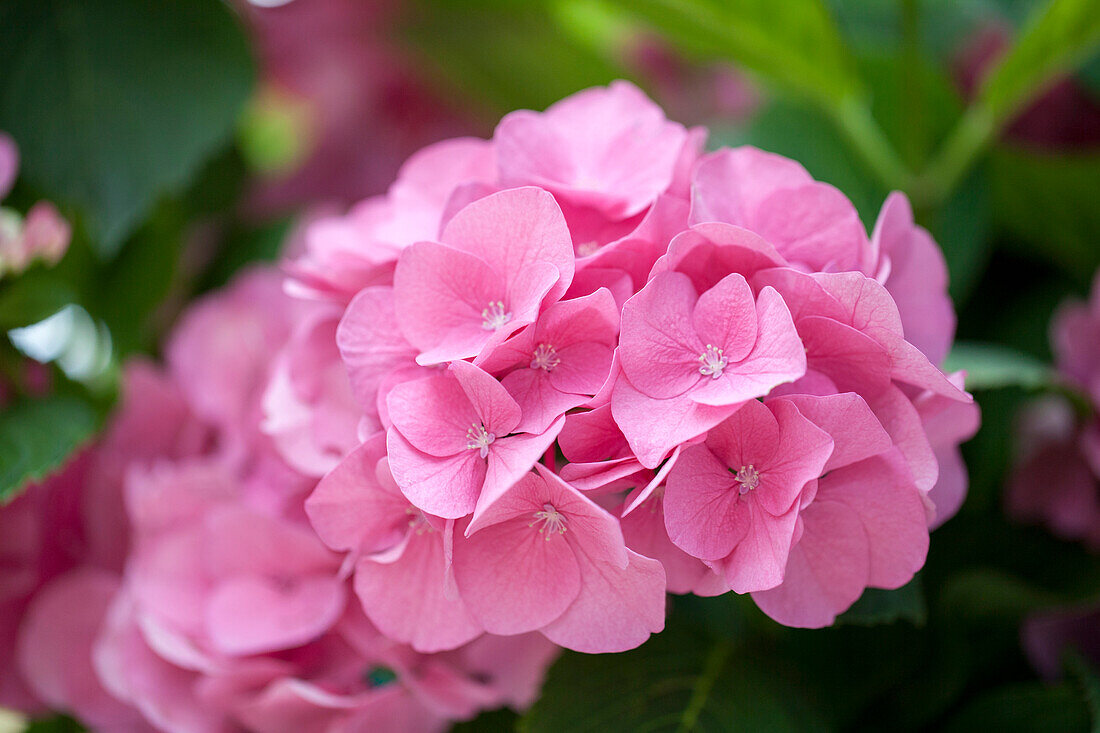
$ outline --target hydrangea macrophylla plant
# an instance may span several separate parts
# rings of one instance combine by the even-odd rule
[[[346,554],[360,605],[381,631],[426,652],[459,645],[482,632],[543,635],[563,646],[589,652],[629,649],[660,628],[663,592],[751,593],[762,609],[785,624],[827,626],[869,587],[899,588],[923,565],[930,527],[947,519],[963,500],[966,478],[956,447],[977,428],[978,410],[955,376],[937,368],[955,334],[943,259],[900,193],[889,196],[870,237],[848,199],[838,189],[815,180],[796,162],[749,147],[702,154],[704,132],[678,126],[631,84],[618,82],[577,94],[543,111],[506,115],[490,140],[441,142],[411,158],[386,196],[365,202],[307,232],[307,253],[290,264],[288,290],[300,299],[339,305],[343,312],[334,339],[354,397],[358,445],[321,482],[305,506],[314,526],[329,548]],[[336,425],[316,413],[334,409],[331,401],[295,402],[299,422]],[[268,404],[268,425],[281,424],[280,403]]]

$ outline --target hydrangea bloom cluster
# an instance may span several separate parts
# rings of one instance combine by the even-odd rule
[[[282,460],[278,441],[260,429],[265,397],[280,366],[272,357],[314,319],[310,307],[284,295],[280,273],[260,270],[245,274],[226,291],[202,299],[185,314],[167,346],[167,368],[140,361],[127,365],[121,409],[101,442],[59,476],[26,492],[0,513],[0,562],[6,567],[0,591],[0,704],[31,713],[52,709],[69,711],[95,730],[201,733],[231,730],[286,731],[441,730],[486,708],[529,705],[558,649],[538,635],[469,637],[442,654],[424,654],[381,632],[354,601],[342,557],[325,547],[303,513],[303,501],[317,481]]]
[[[889,196],[869,237],[849,199],[792,161],[748,147],[703,153],[706,131],[673,123],[633,85],[618,82],[578,93],[542,111],[507,114],[490,140],[456,138],[414,154],[385,195],[363,201],[343,216],[319,220],[307,231],[304,252],[289,265],[291,293],[317,307],[313,325],[293,338],[279,358],[281,373],[265,400],[266,425],[291,464],[323,477],[304,507],[323,543],[345,557],[363,613],[383,634],[425,653],[455,648],[483,634],[540,634],[560,645],[589,653],[632,648],[663,627],[664,593],[750,593],[764,611],[785,625],[827,626],[869,587],[897,588],[924,564],[930,530],[958,510],[967,480],[956,446],[977,428],[978,410],[956,376],[938,369],[955,333],[943,257],[900,193]],[[346,370],[351,394],[341,393],[339,370]]]
[[[1068,301],[1057,312],[1051,324],[1051,341],[1059,373],[1069,384],[1083,393],[1091,408],[1087,415],[1081,417],[1064,398],[1051,396],[1028,405],[1020,416],[1019,465],[1012,473],[1006,496],[1007,512],[1020,521],[1044,524],[1062,539],[1081,541],[1093,551],[1100,551],[1100,275],[1099,271],[1094,277],[1091,295],[1087,302]]]

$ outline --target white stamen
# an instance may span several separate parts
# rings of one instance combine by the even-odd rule
[[[721,377],[724,369],[727,365],[727,361],[723,354],[723,350],[707,343],[705,352],[699,356],[699,361],[704,365],[699,368],[700,373],[713,379],[717,379]]]
[[[502,301],[491,301],[488,305],[482,312],[483,319],[482,328],[486,330],[498,330],[512,319],[512,312],[506,312]]]
[[[542,510],[534,513],[534,520],[528,525],[531,527],[541,524],[538,531],[541,534],[545,533],[547,542],[555,532],[559,534],[564,534],[567,529],[567,520],[565,516],[557,511],[553,505],[545,503]]]
[[[489,433],[483,425],[479,423],[474,423],[467,431],[467,448],[473,450],[478,450],[481,458],[486,458],[489,451],[489,445],[493,443],[496,437],[494,433]]]
[[[553,346],[542,342],[535,350],[530,364],[530,368],[535,369],[541,369],[547,372],[551,371],[561,363],[561,359],[557,354]]]
[[[759,487],[760,477],[759,473],[752,464],[745,466],[741,466],[739,470],[734,474],[734,480],[741,484],[739,488],[739,494],[743,495]]]

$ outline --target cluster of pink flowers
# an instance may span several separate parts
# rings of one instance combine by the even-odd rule
[[[1020,417],[1018,466],[1013,470],[1006,495],[1007,512],[1020,521],[1045,524],[1055,534],[1067,540],[1081,541],[1093,551],[1100,551],[1100,275],[1095,275],[1089,302],[1068,301],[1056,313],[1051,325],[1051,340],[1059,375],[1085,396],[1090,408],[1086,415],[1079,415],[1063,397],[1051,396],[1028,404]]]
[[[559,645],[587,652],[617,651],[638,645],[663,626],[665,592],[750,593],[765,612],[786,625],[827,626],[869,587],[897,588],[924,564],[929,530],[957,511],[967,484],[957,445],[977,430],[978,410],[955,376],[937,368],[953,340],[954,318],[941,254],[900,193],[889,196],[870,237],[844,194],[814,179],[795,162],[748,147],[703,153],[706,131],[673,123],[634,86],[619,82],[577,93],[542,112],[519,111],[504,117],[490,140],[456,139],[430,146],[410,158],[387,193],[309,227],[303,253],[289,265],[291,293],[318,306],[317,317],[280,355],[280,377],[265,403],[266,425],[292,464],[323,477],[304,507],[322,541],[345,556],[363,612],[384,634],[427,653],[451,648],[481,635],[538,632]],[[353,400],[341,396],[340,370],[346,370]]]
[[[455,138],[414,154],[387,193],[310,224],[284,274],[258,269],[191,307],[169,339],[164,368],[142,360],[127,365],[122,405],[105,436],[68,469],[0,510],[0,562],[15,569],[0,587],[0,662],[19,671],[0,687],[0,706],[67,709],[97,729],[193,732],[241,729],[260,731],[435,730],[486,708],[529,705],[560,646],[589,653],[628,650],[663,628],[666,593],[750,593],[765,612],[785,625],[827,626],[869,587],[897,588],[924,564],[930,529],[956,512],[967,485],[957,445],[977,428],[978,411],[956,376],[938,369],[955,331],[943,258],[900,194],[891,195],[869,237],[849,200],[792,161],[748,147],[703,154],[706,132],[673,123],[634,86],[620,82],[579,93],[540,113],[520,111],[504,117],[491,140]]]
[[[35,714],[51,709],[68,711],[95,730],[201,733],[231,730],[286,731],[444,730],[452,721],[505,705],[521,708],[531,703],[557,648],[537,635],[472,638],[445,653],[424,654],[381,633],[350,599],[350,579],[340,556],[323,545],[303,514],[303,500],[317,481],[288,465],[261,426],[263,399],[275,373],[274,356],[310,316],[310,308],[284,295],[277,271],[256,271],[244,275],[226,291],[201,300],[183,318],[168,344],[166,369],[141,360],[127,365],[121,408],[105,436],[62,473],[28,490],[0,512],[0,564],[5,570],[0,592],[0,705]]]
[[[9,209],[0,207],[0,277],[10,274],[20,274],[36,261],[40,260],[51,265],[59,261],[68,248],[71,236],[71,227],[50,202],[42,201],[33,205],[24,217]],[[19,166],[19,153],[14,141],[6,134],[0,131],[0,202],[6,197],[15,182]]]

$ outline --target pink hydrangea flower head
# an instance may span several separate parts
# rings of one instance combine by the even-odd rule
[[[553,303],[565,293],[574,274],[574,258],[568,230],[560,210],[550,194],[532,187],[502,191],[475,202],[460,211],[445,227],[439,243],[420,241],[402,252],[395,274],[394,287],[398,324],[409,342],[419,349],[418,363],[431,364],[476,356],[495,346],[523,326],[534,322],[543,303]]]
[[[616,383],[612,399],[612,413],[642,464],[653,468],[677,444],[696,437],[731,415],[742,402],[767,394],[774,386],[800,378],[806,371],[805,354],[786,305],[774,290],[765,287],[756,298],[745,279],[739,274],[730,274],[700,295],[686,275],[676,272],[660,273],[624,306],[619,351],[623,378]]]
[[[857,212],[849,200],[833,186],[815,181],[801,165],[789,159],[748,146],[722,150],[703,156],[693,171],[691,223],[724,222],[751,230],[769,242],[789,261],[812,271],[869,271],[873,265],[871,248]]]
[[[800,500],[807,484],[819,478],[834,448],[831,437],[800,414],[794,404],[781,400],[767,405],[752,399],[722,423],[709,431],[703,443],[686,448],[669,474],[664,499],[665,520],[671,540],[683,550],[720,568],[729,587],[737,593],[765,590],[780,585],[793,542]]]
[[[893,192],[887,198],[880,212],[872,234],[871,247],[880,257],[878,277],[895,301],[902,321],[905,339],[919,349],[934,365],[942,362],[954,338],[955,316],[953,305],[947,291],[948,272],[943,254],[927,231],[914,223],[911,206],[903,193]]]
[[[583,652],[609,652],[633,648],[663,627],[665,576],[660,563],[627,550],[616,519],[540,465],[537,474],[528,473],[468,525],[465,537],[454,537],[453,560],[456,586],[471,611],[488,630],[507,635],[540,629],[552,642]]]
[[[504,117],[494,133],[501,183],[506,186],[537,185],[576,206],[591,207],[610,219],[619,220],[641,213],[669,188],[688,135],[683,126],[666,120],[663,111],[632,84],[618,80],[607,87],[588,89],[550,106],[545,112],[517,111]]]
[[[519,406],[502,384],[479,368],[466,362],[455,361],[444,374],[397,385],[391,390],[388,400],[389,415],[393,423],[387,438],[390,468],[399,487],[414,505],[427,512],[449,518],[459,518],[473,512],[480,513],[532,467],[552,443],[561,429],[565,418],[559,417],[541,433],[517,432],[522,415]]]
[[[588,402],[606,382],[610,373],[613,353],[617,343],[619,311],[609,290],[602,288],[590,295],[553,304],[542,313],[536,322],[505,342],[480,364],[483,370],[502,376],[501,383],[521,407],[521,419],[515,431],[542,433],[561,415]]]

